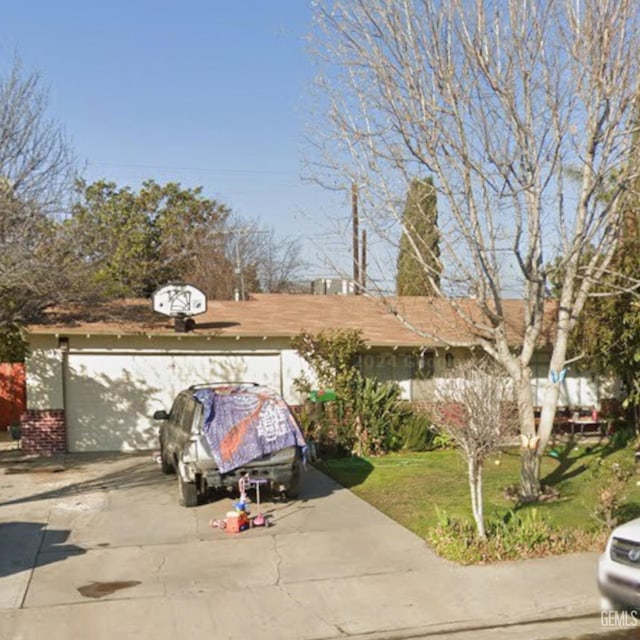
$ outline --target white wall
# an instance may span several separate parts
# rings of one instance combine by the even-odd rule
[[[37,336],[29,338],[30,353],[25,363],[26,374],[27,410],[46,409],[64,409],[62,366],[62,354],[58,347],[58,340],[53,336]]]

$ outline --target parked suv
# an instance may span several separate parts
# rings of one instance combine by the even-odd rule
[[[610,536],[604,553],[600,556],[598,572],[598,583],[601,595],[601,606],[603,610],[632,609],[640,612],[640,517],[614,529]]]
[[[271,489],[292,498],[298,495],[305,443],[296,419],[287,404],[274,390],[252,383],[212,383],[192,386],[178,394],[169,413],[163,410],[155,412],[153,418],[161,422],[159,433],[161,467],[164,474],[178,473],[179,503],[188,507],[196,505],[210,490],[237,488],[240,480],[259,480]]]

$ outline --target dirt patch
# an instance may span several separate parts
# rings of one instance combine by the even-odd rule
[[[11,467],[6,468],[4,473],[7,475],[15,474],[38,473],[60,473],[66,470],[65,466],[59,465],[55,465],[51,466],[33,466]]]
[[[142,581],[133,580],[128,581],[102,582],[93,582],[87,585],[82,586],[77,589],[83,596],[93,598],[100,598],[112,594],[117,591],[139,585]]]

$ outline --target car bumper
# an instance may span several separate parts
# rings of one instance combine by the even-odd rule
[[[618,604],[623,608],[636,609],[640,612],[640,572],[638,568],[632,567],[613,561],[607,554],[600,555],[598,570],[598,585],[601,595]]]

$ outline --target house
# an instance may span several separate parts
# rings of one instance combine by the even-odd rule
[[[148,300],[120,300],[83,308],[68,308],[50,311],[44,324],[29,326],[29,356],[26,363],[27,409],[22,418],[23,449],[36,453],[146,450],[157,447],[157,427],[151,418],[155,410],[168,407],[178,391],[190,385],[207,381],[254,381],[277,389],[291,405],[304,402],[292,381],[309,368],[291,346],[291,338],[304,330],[315,333],[323,329],[350,328],[360,330],[368,348],[360,360],[363,373],[399,383],[407,400],[420,401],[434,379],[443,378],[457,359],[467,357],[477,340],[444,302],[427,298],[400,298],[393,301],[393,309],[368,296],[340,296],[257,294],[245,301],[210,301],[204,314],[197,316],[193,329],[186,332],[176,331],[173,319],[154,313]],[[598,381],[570,372],[565,381],[563,404],[586,405],[598,404],[600,391]],[[548,374],[548,358],[543,345],[534,362],[534,392],[538,393]],[[517,301],[505,301],[514,342],[517,338],[517,326],[521,326],[522,304]],[[409,320],[415,329],[425,329],[442,337],[441,341],[421,336],[398,319],[398,313]]]

